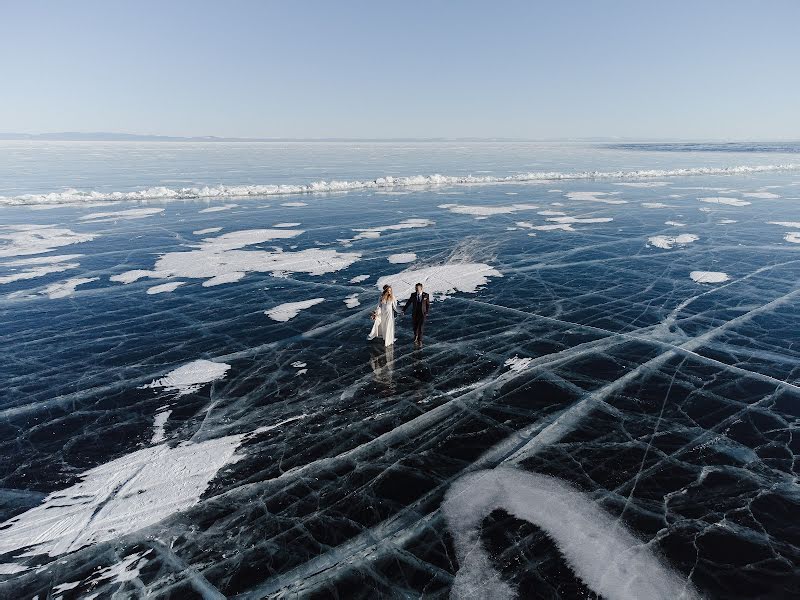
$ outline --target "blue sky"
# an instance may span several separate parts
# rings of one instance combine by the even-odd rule
[[[580,137],[595,136],[772,139],[800,139],[800,1],[553,1],[416,2],[349,1],[119,2],[0,0],[0,132],[103,131],[181,135],[320,137]]]

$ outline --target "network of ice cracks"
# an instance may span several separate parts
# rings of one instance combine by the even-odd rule
[[[2,405],[3,455],[18,463],[3,470],[0,496],[9,518],[0,524],[0,589],[2,597],[177,597],[414,596],[473,598],[549,597],[666,598],[789,596],[800,591],[796,432],[800,391],[798,245],[792,237],[800,212],[789,200],[798,187],[762,187],[728,176],[722,190],[689,190],[690,178],[641,187],[597,186],[598,191],[522,187],[526,200],[504,201],[504,188],[431,200],[427,191],[400,216],[391,205],[349,215],[324,242],[313,222],[283,215],[264,227],[250,226],[255,210],[245,206],[219,230],[198,219],[195,240],[151,255],[143,268],[80,272],[106,230],[86,230],[79,223],[148,223],[165,211],[115,208],[58,227],[14,226],[2,232],[9,283],[30,282],[29,289],[5,297],[5,315],[117,296],[127,305],[158,297],[149,326],[170,328],[180,352],[164,352],[163,367],[98,369],[71,386],[62,386],[44,358],[41,386],[17,373],[8,380],[12,402]],[[379,288],[389,282],[405,298],[420,280],[435,299],[424,349],[411,349],[407,321],[395,348],[371,347],[364,340]],[[111,356],[123,343],[144,344],[149,330],[124,313],[111,332],[81,313],[68,318],[70,327],[34,332],[45,338],[63,335],[87,352],[98,342]],[[39,469],[52,484],[47,492],[24,491],[25,472]],[[37,281],[64,269],[82,276],[44,284]],[[53,357],[73,376],[82,357]],[[45,434],[67,428],[74,433],[57,443],[44,442]],[[197,344],[198,330],[217,345]],[[187,310],[192,303],[209,303],[206,310]]]

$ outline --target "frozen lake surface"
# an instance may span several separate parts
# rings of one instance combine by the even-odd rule
[[[795,146],[653,147],[523,144],[72,144],[11,142],[0,145],[0,591],[0,598],[221,597],[696,598],[792,597],[800,595],[800,494],[797,482],[800,397],[800,167]],[[433,299],[424,349],[413,349],[410,317],[399,317],[395,347],[367,343],[369,316],[384,282],[405,298],[420,280]],[[274,186],[292,186],[302,193],[277,194]],[[366,183],[315,187],[314,181]]]

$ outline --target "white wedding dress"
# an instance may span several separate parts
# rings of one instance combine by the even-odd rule
[[[378,305],[376,311],[376,318],[372,328],[368,336],[368,341],[377,337],[384,339],[384,345],[388,347],[394,344],[395,338],[394,332],[395,326],[395,315],[398,311],[397,300],[393,299],[392,301],[381,301]]]

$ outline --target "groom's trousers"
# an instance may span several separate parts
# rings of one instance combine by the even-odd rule
[[[426,318],[424,315],[414,315],[412,319],[412,323],[414,332],[415,339],[421,342],[422,340],[424,326]]]

